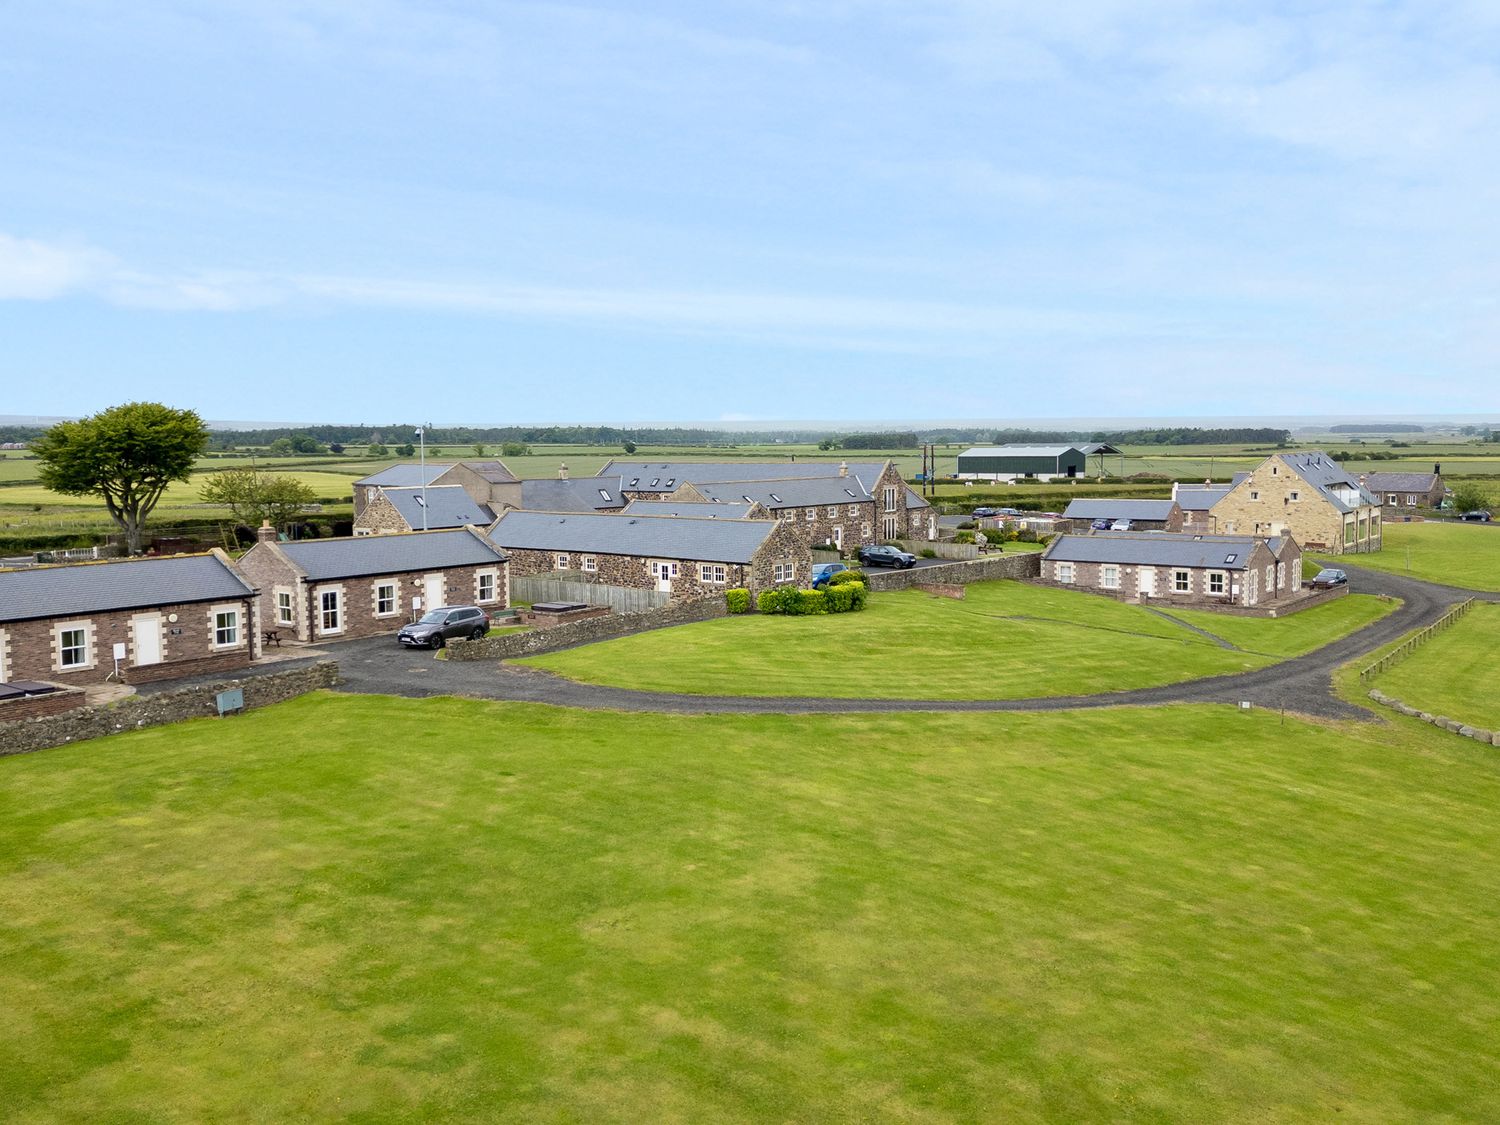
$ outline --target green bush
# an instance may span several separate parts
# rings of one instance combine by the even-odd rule
[[[758,612],[764,614],[779,613],[779,590],[765,590],[758,595],[756,606]]]
[[[932,548],[922,548],[918,553],[920,557],[929,559],[937,557],[937,552]]]
[[[1029,528],[1023,528],[1016,534],[1016,541],[1030,543],[1039,541],[1037,533]]]
[[[827,614],[830,610],[825,592],[821,590],[801,590],[799,594],[799,605],[798,612],[803,615]]]
[[[852,611],[855,585],[851,584],[846,584],[842,586],[830,588],[824,591],[827,613],[843,613]]]
[[[726,604],[729,614],[745,614],[749,612],[751,607],[750,592],[742,587],[726,590]]]
[[[851,600],[850,611],[858,611],[864,609],[868,601],[868,587],[863,583],[857,583],[847,587],[851,592]]]
[[[954,542],[961,545],[966,544],[973,544],[975,541],[975,531],[964,530],[955,532]]]
[[[848,584],[865,584],[865,577],[862,571],[855,568],[851,568],[834,574],[826,585],[832,587]]]

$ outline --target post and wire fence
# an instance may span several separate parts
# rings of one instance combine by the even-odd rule
[[[1434,636],[1447,629],[1469,612],[1476,599],[1469,598],[1452,608],[1436,621],[1410,636],[1394,649],[1359,672],[1360,682],[1366,683],[1403,661]]]

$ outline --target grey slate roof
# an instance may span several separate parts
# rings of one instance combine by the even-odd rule
[[[466,525],[485,526],[492,522],[495,514],[487,505],[475,502],[460,485],[430,485],[425,488],[383,488],[381,493],[394,505],[413,530],[431,530],[462,527]],[[424,527],[424,493],[426,522]]]
[[[402,487],[422,486],[423,482],[423,466],[419,463],[399,463],[354,482],[355,486]],[[425,467],[426,479],[425,483],[431,484],[434,480],[452,467],[452,463],[437,463],[429,462]]]
[[[559,512],[590,512],[602,509],[616,509],[627,503],[622,496],[618,478],[600,477],[583,477],[564,480],[552,478],[525,479],[521,481],[521,507],[528,510]]]
[[[1326,500],[1342,513],[1354,512],[1360,503],[1379,506],[1379,502],[1357,479],[1325,453],[1316,451],[1305,453],[1280,454],[1280,460],[1291,467],[1301,478],[1317,489]],[[1347,503],[1332,491],[1339,486],[1353,489],[1358,495],[1358,503]]]
[[[906,490],[906,506],[908,510],[920,509],[930,507],[929,503],[913,489],[909,487]]]
[[[288,542],[279,544],[281,550],[313,581],[495,563],[505,557],[481,536],[463,529]]]
[[[1176,504],[1185,511],[1208,511],[1230,491],[1230,485],[1220,487],[1179,487],[1176,494]]]
[[[743,519],[747,517],[752,505],[742,501],[721,503],[634,500],[626,507],[623,514],[634,515],[667,515],[697,518]]]
[[[491,483],[514,483],[518,478],[501,462],[497,460],[476,460],[461,462],[465,467],[478,475],[483,479]]]
[[[1366,489],[1372,492],[1426,493],[1437,487],[1440,480],[1438,474],[1417,472],[1370,472],[1364,475],[1364,484]]]
[[[1093,535],[1066,534],[1055,539],[1045,552],[1045,558],[1055,561],[1241,570],[1245,568],[1259,539],[1251,536],[1203,536],[1159,532],[1139,535],[1127,533],[1105,533]],[[1279,538],[1265,541],[1273,554],[1279,554],[1281,545]]]
[[[766,480],[748,479],[708,483],[694,482],[694,487],[713,503],[745,503],[758,502],[772,510],[790,507],[804,507],[869,502],[873,497],[856,477],[825,476]]]
[[[705,483],[778,480],[807,477],[838,477],[839,463],[830,461],[718,462],[653,462],[611,461],[601,469],[599,474],[623,477],[623,487],[633,491],[671,491],[686,481],[699,486]],[[887,462],[847,462],[848,474],[856,478],[867,491],[874,488]]]
[[[968,457],[1038,457],[1055,458],[1070,451],[1084,452],[1081,446],[1069,444],[1040,444],[1036,445],[1008,444],[1009,445],[975,447],[965,450],[957,455],[961,458]]]
[[[1064,513],[1068,519],[1136,519],[1148,521],[1167,521],[1178,504],[1172,500],[1144,499],[1101,499],[1079,498],[1070,501]]]
[[[253,587],[215,555],[191,555],[50,567],[0,572],[0,623],[56,617],[86,616],[93,613],[176,604],[240,599],[255,592]]]
[[[510,511],[502,515],[488,531],[491,541],[503,548],[589,553],[746,564],[779,525],[778,521],[713,519],[619,514],[586,514]]]

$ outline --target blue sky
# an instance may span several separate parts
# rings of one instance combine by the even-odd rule
[[[6,8],[0,40],[0,414],[76,414],[143,397],[191,407],[212,418],[465,423],[813,418],[827,419],[1494,412],[1500,403],[1500,6],[1488,0],[1310,4],[1093,0],[1016,4],[998,0],[783,0],[611,5],[224,0],[135,4],[23,0]]]

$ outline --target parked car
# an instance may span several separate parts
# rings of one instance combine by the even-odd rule
[[[1478,522],[1491,522],[1491,513],[1486,510],[1471,510],[1460,514],[1459,519],[1463,521]]]
[[[1329,589],[1346,584],[1348,580],[1346,573],[1340,569],[1324,568],[1312,579],[1309,585],[1314,588]]]
[[[1001,514],[1001,510],[994,507],[984,506],[974,508],[971,514],[973,517],[978,518],[992,517]]]
[[[827,584],[834,574],[850,569],[845,564],[838,562],[817,564],[812,567],[811,574],[811,585],[813,589],[820,589]]]
[[[916,556],[892,546],[877,545],[860,548],[859,560],[862,565],[885,566],[910,569],[918,561]]]
[[[1113,522],[1110,519],[1101,518],[1092,520],[1090,526],[1091,530],[1095,530],[1099,531],[1110,530]]]
[[[439,606],[427,612],[417,621],[402,627],[397,634],[397,640],[402,646],[440,648],[450,639],[460,638],[479,639],[488,633],[490,624],[487,612],[479,606]]]
[[[1118,532],[1131,530],[1132,524],[1129,519],[1117,519],[1110,526],[1110,530]]]

